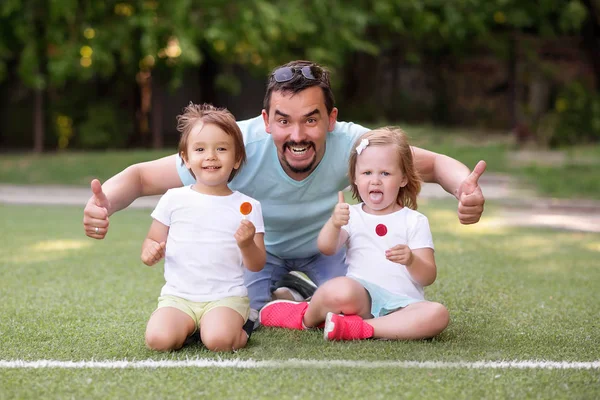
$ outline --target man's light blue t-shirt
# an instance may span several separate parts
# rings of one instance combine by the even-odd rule
[[[355,140],[369,129],[353,123],[337,122],[333,131],[328,133],[326,141],[326,150],[323,158],[315,170],[303,181],[295,181],[286,174],[281,165],[271,135],[266,132],[263,120],[260,116],[255,118],[237,122],[243,134],[247,156],[247,162],[229,185],[232,190],[236,190],[261,202],[265,227],[265,244],[268,252],[283,259],[310,257],[318,253],[316,241],[320,230],[330,217],[338,198],[337,193],[349,185],[347,173],[349,156]],[[193,184],[195,180],[177,156],[177,166],[179,175],[184,185]]]

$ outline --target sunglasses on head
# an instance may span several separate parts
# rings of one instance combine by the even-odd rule
[[[306,66],[302,67],[283,67],[279,68],[273,72],[272,76],[276,82],[280,83],[287,82],[293,79],[296,74],[301,73],[306,79],[313,80],[319,80],[324,76],[324,71],[320,67],[316,66]]]

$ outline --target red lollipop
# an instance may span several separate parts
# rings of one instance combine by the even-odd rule
[[[381,237],[385,236],[387,233],[387,227],[383,224],[378,224],[375,229],[377,235]]]

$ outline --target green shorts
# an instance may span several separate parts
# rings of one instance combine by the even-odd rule
[[[219,307],[227,307],[239,313],[242,317],[245,323],[249,317],[250,309],[248,297],[227,297],[219,300],[206,302],[193,302],[176,296],[168,295],[158,297],[158,303],[157,310],[166,307],[173,307],[189,315],[193,320],[197,328],[202,317],[202,316],[212,309]]]

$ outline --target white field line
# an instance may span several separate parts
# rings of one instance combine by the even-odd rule
[[[33,361],[17,360],[0,360],[0,369],[36,369],[47,368],[70,369],[129,369],[152,368],[225,368],[253,369],[264,368],[320,368],[325,369],[338,367],[345,368],[372,369],[378,368],[421,369],[538,369],[550,370],[554,369],[571,370],[600,370],[600,360],[587,362],[548,361],[540,360],[508,361],[477,361],[473,362],[463,361],[452,362],[434,361],[363,361],[341,360],[303,360],[299,359],[279,360],[226,360],[200,359],[174,360],[136,360],[74,361],[42,360]]]

